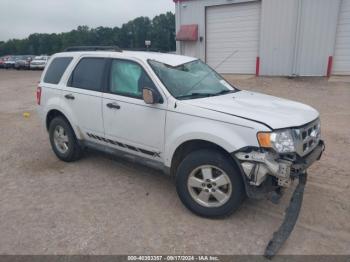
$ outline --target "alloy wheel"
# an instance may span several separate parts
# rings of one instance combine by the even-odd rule
[[[224,171],[217,167],[210,165],[203,165],[193,170],[190,174],[188,178],[187,185],[188,189],[193,200],[202,206],[207,207],[219,207],[223,205],[230,199],[232,192],[232,186],[231,181],[229,177]]]
[[[65,154],[69,149],[69,139],[67,134],[65,130],[62,126],[58,125],[55,128],[53,135],[54,145],[55,143],[56,148],[60,153]]]

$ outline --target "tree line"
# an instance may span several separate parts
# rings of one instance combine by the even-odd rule
[[[90,28],[87,26],[78,26],[77,29],[68,32],[47,34],[45,33],[35,33],[24,39],[11,39],[5,42],[0,42],[0,56],[5,55],[29,54],[36,55],[46,54],[50,55],[62,51],[69,46],[92,45],[116,45],[124,49],[141,49],[145,48],[145,40],[151,40],[151,49],[167,52],[176,50],[175,33],[175,14],[168,12],[157,16],[152,19],[145,17],[139,17],[122,25],[121,27],[113,27],[115,28],[105,27]]]

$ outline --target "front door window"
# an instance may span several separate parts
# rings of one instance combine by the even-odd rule
[[[130,61],[122,60],[113,60],[111,65],[110,84],[110,91],[111,93],[135,98],[142,99],[142,88],[146,87],[151,88],[155,88],[153,83],[142,67],[138,64],[134,62]]]

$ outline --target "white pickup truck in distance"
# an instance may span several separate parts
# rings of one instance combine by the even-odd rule
[[[38,111],[48,132],[53,151],[59,159],[69,162],[79,159],[84,148],[89,147],[132,158],[136,161],[162,170],[175,178],[178,195],[185,206],[198,215],[208,217],[220,217],[229,215],[238,208],[246,196],[253,198],[261,198],[268,197],[276,200],[291,181],[305,174],[308,167],[321,157],[324,147],[321,137],[319,113],[311,107],[300,103],[258,93],[240,90],[229,83],[202,61],[195,58],[170,54],[113,50],[84,51],[73,49],[52,56],[42,75],[37,91]]]

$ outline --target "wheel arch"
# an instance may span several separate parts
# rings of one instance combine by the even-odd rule
[[[171,159],[170,172],[170,176],[175,176],[178,167],[182,160],[190,153],[198,150],[205,149],[210,149],[218,151],[223,154],[230,157],[228,158],[232,159],[231,163],[236,166],[237,166],[236,162],[231,158],[230,152],[229,152],[221,146],[213,142],[205,140],[199,139],[191,139],[193,140],[188,140],[179,145],[174,152]]]
[[[70,120],[69,117],[67,117],[65,113],[58,109],[50,109],[47,113],[46,115],[45,122],[46,129],[49,130],[49,127],[51,122],[55,117],[59,117],[59,116],[64,118],[72,128],[77,139],[81,139],[81,137],[80,133],[75,127]]]

